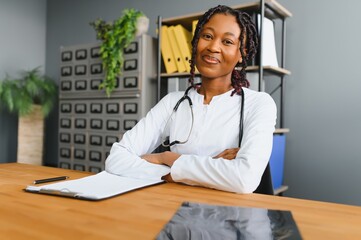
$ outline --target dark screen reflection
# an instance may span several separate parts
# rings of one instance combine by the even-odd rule
[[[263,240],[276,239],[301,239],[294,221],[290,212],[286,211],[271,210],[259,208],[254,208],[223,206],[219,206],[185,202],[181,206],[176,213],[159,234],[156,239],[161,240],[169,239],[176,240],[186,240],[190,239],[199,240],[213,240],[234,239],[241,240],[259,239]]]

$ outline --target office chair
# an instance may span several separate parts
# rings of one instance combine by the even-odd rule
[[[269,195],[274,195],[274,191],[272,181],[270,168],[270,164],[268,163],[266,168],[262,176],[261,181],[259,185],[255,191],[253,192],[256,193],[257,193]]]

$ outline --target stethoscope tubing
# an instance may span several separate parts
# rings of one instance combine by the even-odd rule
[[[176,144],[183,144],[187,142],[189,142],[188,141],[193,129],[194,120],[193,105],[192,101],[188,95],[188,93],[193,87],[194,86],[189,86],[186,90],[183,96],[179,99],[174,107],[172,112],[166,123],[163,133],[162,142],[162,146],[164,147],[168,147],[172,146]],[[189,104],[191,111],[191,115],[192,119],[191,126],[189,133],[186,139],[187,140],[182,141],[176,140],[168,144],[165,143],[169,137],[164,137],[164,133],[168,126],[173,115],[177,112],[178,108],[183,101],[184,101],[187,100]],[[240,148],[243,136],[243,130],[244,112],[244,108],[245,96],[244,91],[241,87],[241,107],[240,118],[239,139],[239,146]]]

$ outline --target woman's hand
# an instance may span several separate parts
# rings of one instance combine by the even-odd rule
[[[173,183],[174,183],[174,180],[172,178],[170,173],[168,173],[168,174],[163,176],[161,179],[166,181],[164,182]]]
[[[157,153],[155,154],[146,154],[141,156],[141,158],[151,163],[156,164],[163,164],[161,160],[161,156],[160,154],[162,153]]]
[[[180,154],[168,151],[167,151],[160,153],[148,154],[142,155],[141,158],[144,159],[149,162],[155,164],[163,164],[168,166],[171,167],[176,160],[180,157]]]
[[[237,152],[238,152],[240,148],[230,148],[232,149],[227,149],[222,152],[216,156],[212,158],[223,158],[228,160],[232,160],[236,158]]]

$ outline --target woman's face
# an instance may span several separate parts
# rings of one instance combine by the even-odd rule
[[[203,27],[200,32],[199,42],[197,46],[196,65],[197,68],[202,75],[202,77],[211,78],[226,78],[230,80],[232,72],[238,61],[242,60],[240,50],[240,41],[239,39],[241,31],[235,17],[236,16],[219,13],[212,16],[208,22]]]

